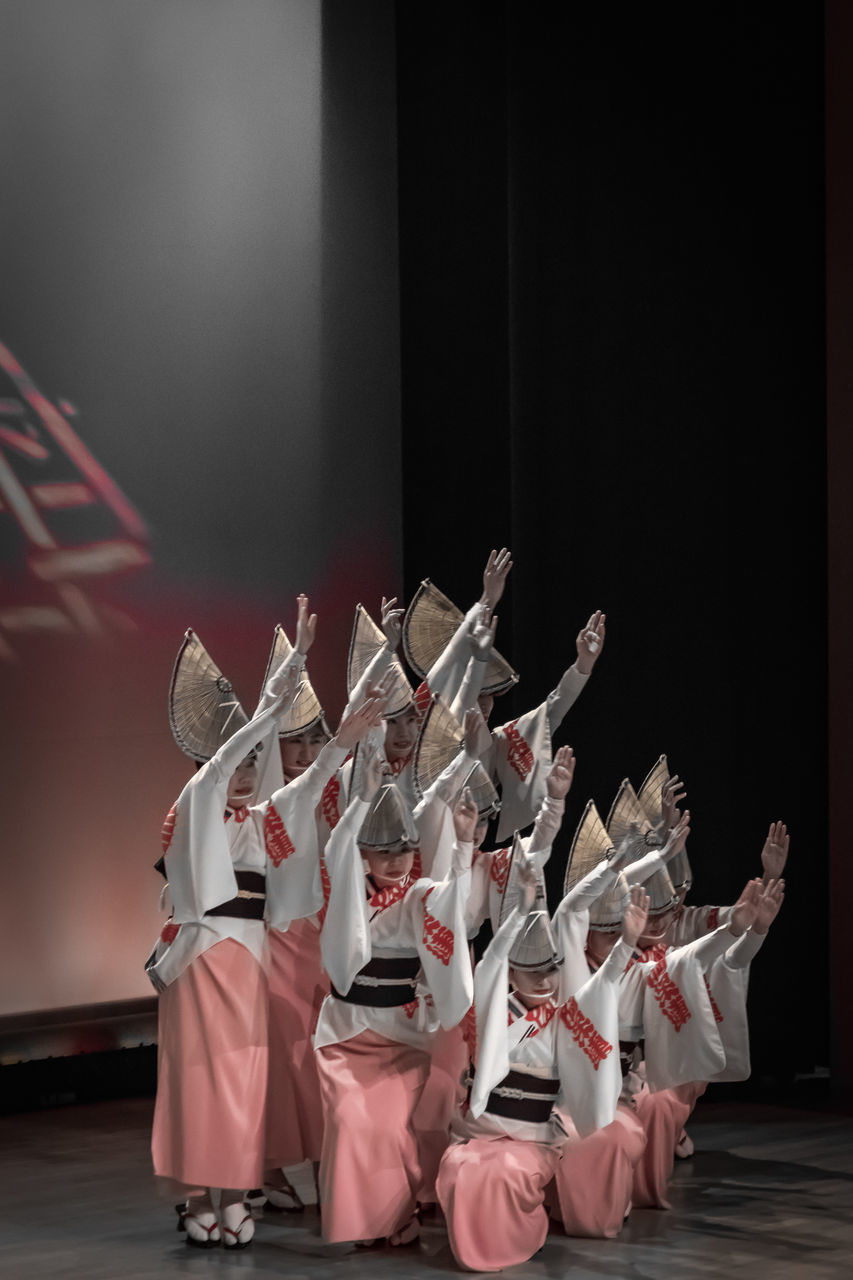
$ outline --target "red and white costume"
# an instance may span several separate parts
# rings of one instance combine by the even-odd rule
[[[320,1176],[324,1239],[331,1242],[371,1239],[390,1235],[412,1218],[422,1176],[411,1118],[428,1073],[432,1041],[439,1026],[451,1027],[461,1020],[470,1005],[473,985],[462,914],[470,883],[471,846],[454,843],[449,876],[441,881],[409,876],[402,884],[377,891],[364,873],[358,837],[370,805],[355,798],[333,832],[326,853],[331,889],[321,940],[324,963],[334,991],[323,1003],[314,1040],[324,1106],[325,1130]]]
[[[269,802],[226,813],[227,788],[234,770],[259,742],[274,743],[276,715],[293,690],[303,662],[297,653],[274,679],[275,698],[271,706],[235,733],[187,784],[164,824],[165,867],[174,911],[146,967],[160,993],[158,1079],[152,1145],[155,1172],[194,1188],[257,1186],[263,1170],[265,1097],[267,1082],[266,920],[285,927],[289,920],[313,912],[323,903],[312,806],[302,801],[303,785],[276,792]],[[342,754],[331,746],[325,766],[333,770]],[[309,773],[300,782],[311,788]]]
[[[526,1261],[543,1245],[549,1224],[544,1204],[545,1189],[557,1170],[565,1134],[552,1108],[556,1103],[571,1110],[584,1134],[609,1123],[614,1114],[621,1080],[616,1039],[618,979],[631,956],[628,948],[618,943],[605,966],[567,1001],[551,1000],[530,1010],[508,991],[510,952],[526,919],[516,910],[511,911],[487,949],[475,972],[476,1062],[469,1107],[454,1118],[453,1141],[442,1161],[437,1186],[454,1256],[462,1266],[475,1270],[494,1270]]]

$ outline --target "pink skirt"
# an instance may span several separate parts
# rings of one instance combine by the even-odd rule
[[[544,1243],[548,1232],[548,1215],[543,1204],[545,1188],[553,1177],[559,1158],[558,1151],[543,1144],[507,1138],[492,1140],[475,1139],[450,1146],[442,1159],[437,1182],[438,1198],[445,1215],[452,1252],[460,1265],[475,1271],[492,1271],[519,1264],[531,1258]]]
[[[316,1053],[323,1105],[325,1128],[319,1177],[323,1238],[329,1243],[387,1237],[411,1218],[422,1178],[411,1117],[423,1091],[429,1068],[429,1054],[372,1032],[364,1032],[342,1043],[323,1046]]]
[[[319,932],[307,919],[293,923],[285,933],[272,929],[268,935],[270,951],[269,989],[269,1072],[267,1105],[266,1168],[297,1165],[305,1160],[320,1161],[323,1133],[322,1105],[315,1055],[311,1041],[322,1001],[329,991],[329,981],[322,968]]]
[[[442,1029],[436,1034],[427,1084],[413,1116],[413,1124],[418,1144],[423,1179],[418,1198],[422,1204],[434,1204],[436,1197],[435,1182],[442,1157],[449,1144],[451,1119],[458,1106],[464,1099],[466,1091],[460,1082],[469,1060],[469,1053],[460,1024],[449,1031]]]
[[[680,1098],[677,1090],[669,1089],[651,1093],[645,1085],[635,1098],[638,1114],[646,1134],[646,1146],[640,1161],[635,1170],[632,1191],[633,1207],[670,1209],[666,1196],[668,1183],[674,1163],[674,1149],[693,1106]]]
[[[239,943],[226,938],[200,956],[159,996],[158,1084],[152,1136],[154,1173],[194,1188],[248,1189],[259,1185],[263,1174],[265,1100],[267,1083],[267,998],[265,974],[251,953]]]
[[[631,1205],[634,1171],[643,1155],[646,1139],[641,1119],[629,1106],[619,1104],[615,1118],[610,1124],[582,1140],[571,1141],[562,1148],[560,1161],[555,1174],[555,1184],[561,1219],[567,1235],[598,1238],[618,1236]],[[574,1136],[573,1127],[567,1116],[560,1114],[569,1135]]]

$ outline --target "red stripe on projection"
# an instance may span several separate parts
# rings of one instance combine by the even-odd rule
[[[5,442],[8,446],[33,459],[41,461],[49,458],[49,452],[42,444],[19,432],[9,428],[0,426],[0,441]]]
[[[62,415],[37,388],[10,351],[0,342],[0,366],[6,370],[16,383],[22,396],[39,416],[46,429],[90,483],[106,505],[110,507],[130,534],[141,539],[147,538],[147,529],[144,522],[118,487],[91,454]]]
[[[96,497],[87,485],[80,483],[64,483],[56,482],[30,486],[29,492],[38,507],[53,509],[78,507],[94,503]]]

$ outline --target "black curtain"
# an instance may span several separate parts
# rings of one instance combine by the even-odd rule
[[[428,575],[464,608],[478,595],[481,565],[490,547],[510,544],[516,563],[501,615],[498,644],[523,675],[519,689],[494,710],[496,723],[539,702],[573,658],[577,629],[595,607],[608,611],[608,638],[598,669],[557,739],[575,746],[579,765],[550,879],[556,891],[575,824],[589,795],[604,815],[623,775],[639,784],[662,750],[688,783],[695,902],[732,902],[748,877],[760,873],[759,854],[769,821],[782,817],[793,831],[788,902],[752,972],[753,1076],[785,1077],[827,1062],[826,676],[823,96],[823,19],[820,6],[620,9],[408,0],[397,5],[405,579],[408,595]]]

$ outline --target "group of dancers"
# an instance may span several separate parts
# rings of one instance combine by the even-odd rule
[[[552,748],[553,736],[595,668],[605,642],[606,615],[596,611],[577,636],[575,660],[542,704],[496,729],[488,728],[495,700],[519,678],[495,647],[495,612],[513,562],[505,548],[488,556],[481,598],[464,614],[427,579],[405,612],[383,598],[379,625],[357,605],[347,670],[348,704],[333,734],[305,669],[318,622],[300,595],[294,644],[278,626],[258,707],[250,719],[196,634],[187,631],[172,676],[169,704],[172,734],[197,767],[164,822],[162,871],[170,916],[145,967],[159,994],[158,1084],[152,1140],[154,1171],[180,1189],[179,1226],[195,1247],[245,1248],[256,1232],[252,1204],[301,1211],[294,1170],[314,1169],[324,1240],[395,1247],[417,1240],[422,1215],[440,1206],[456,1262],[471,1270],[495,1270],[522,1262],[543,1246],[552,1220],[572,1236],[615,1236],[633,1207],[664,1207],[673,1160],[693,1149],[684,1126],[707,1081],[744,1079],[750,1072],[746,996],[749,967],[782,903],[789,835],[783,822],[771,823],[757,873],[730,908],[686,906],[692,875],[686,849],[690,818],[682,785],[661,756],[637,791],[624,779],[605,823],[590,800],[575,833],[556,912],[549,911],[544,874],[575,769],[571,747]],[[476,966],[472,941],[487,920],[493,934]],[[397,650],[401,648],[419,683],[412,684]]]

